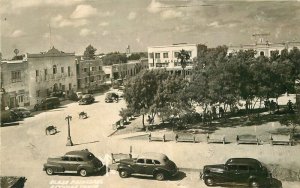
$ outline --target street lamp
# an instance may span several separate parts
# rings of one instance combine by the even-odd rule
[[[64,119],[68,121],[68,133],[67,142],[66,146],[73,146],[72,139],[71,141],[70,128],[70,121],[72,120],[72,116],[69,115]]]

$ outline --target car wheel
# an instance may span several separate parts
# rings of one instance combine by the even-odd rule
[[[85,169],[81,169],[79,172],[79,174],[83,177],[87,176],[87,171]]]
[[[121,170],[119,171],[119,175],[121,178],[125,178],[129,177],[130,174],[129,173],[127,170]]]
[[[255,180],[251,180],[250,185],[250,187],[254,188],[258,188],[259,187],[259,183]]]
[[[51,168],[46,168],[46,174],[49,175],[53,175],[54,173],[53,169]]]
[[[155,179],[161,181],[165,179],[165,176],[163,172],[157,172],[155,175]]]
[[[207,186],[213,186],[215,184],[213,178],[209,178],[211,177],[207,178],[204,180],[204,181]]]

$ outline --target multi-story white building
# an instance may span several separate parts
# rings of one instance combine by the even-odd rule
[[[163,67],[167,69],[174,69],[181,67],[180,62],[179,58],[178,60],[178,55],[179,53],[182,49],[186,51],[190,54],[190,63],[188,66],[192,66],[192,60],[197,57],[197,45],[195,44],[191,44],[181,43],[179,44],[168,45],[162,46],[154,46],[148,47],[148,58],[149,68],[152,69],[159,68]]]
[[[273,52],[278,51],[279,51],[279,54],[281,54],[281,51],[285,49],[286,49],[289,51],[296,47],[300,49],[300,42],[289,42],[275,43],[271,43],[263,38],[259,38],[256,42],[255,44],[244,44],[236,46],[229,46],[228,51],[228,55],[231,54],[235,53],[241,50],[244,51],[248,50],[252,50],[256,51],[256,57],[263,55],[263,56],[270,57]]]

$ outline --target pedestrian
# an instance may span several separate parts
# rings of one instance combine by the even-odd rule
[[[221,119],[224,115],[224,109],[221,107],[219,107],[219,116]]]
[[[293,104],[290,99],[287,104],[288,110],[288,112],[293,112]]]

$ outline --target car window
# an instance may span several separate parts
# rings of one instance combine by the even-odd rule
[[[68,161],[70,159],[68,157],[64,156],[62,158],[63,161]]]
[[[241,171],[248,171],[248,166],[244,165],[240,165],[239,167],[238,165],[238,169]]]
[[[77,161],[76,157],[70,157],[69,160],[72,161]]]
[[[161,163],[157,160],[154,160],[154,164],[159,164]]]
[[[146,159],[146,164],[153,164],[153,161],[150,159]]]
[[[235,165],[228,165],[227,168],[228,166],[228,170],[233,171],[233,170],[237,170],[237,166]]]
[[[79,157],[78,156],[77,161],[83,161],[83,159]]]
[[[165,161],[163,162],[167,162],[169,160],[167,156],[165,156],[163,160]]]
[[[249,166],[249,170],[252,171],[256,171],[256,170],[253,166]]]
[[[144,159],[139,159],[138,158],[137,163],[144,163]]]

